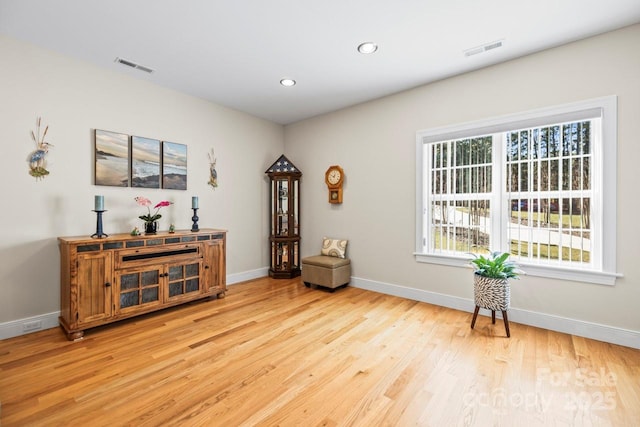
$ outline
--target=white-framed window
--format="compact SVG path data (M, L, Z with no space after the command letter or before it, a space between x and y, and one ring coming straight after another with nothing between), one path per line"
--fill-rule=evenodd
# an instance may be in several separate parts
M471 253L494 251L509 252L527 274L612 285L617 277L615 249L616 223L616 97L612 96L469 123L416 132L417 193L416 198L416 257L417 261L454 265L466 265Z

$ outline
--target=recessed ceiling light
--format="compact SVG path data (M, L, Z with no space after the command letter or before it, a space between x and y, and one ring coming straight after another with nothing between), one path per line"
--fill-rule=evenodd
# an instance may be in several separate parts
M377 44L372 42L364 42L359 45L357 49L359 53L366 54L370 54L376 52L378 48Z
M287 87L291 87L295 85L296 85L296 81L292 79L287 78L283 78L285 79L280 80L280 84L283 86Z

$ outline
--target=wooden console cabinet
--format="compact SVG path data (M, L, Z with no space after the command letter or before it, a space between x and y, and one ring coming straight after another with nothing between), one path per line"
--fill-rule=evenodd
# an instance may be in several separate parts
M120 234L98 239L87 237L59 237L61 267L61 315L58 321L71 341L82 338L86 329L198 299L214 296L223 298L226 291L226 230L202 229L198 232L182 231L152 235L132 236L128 234Z

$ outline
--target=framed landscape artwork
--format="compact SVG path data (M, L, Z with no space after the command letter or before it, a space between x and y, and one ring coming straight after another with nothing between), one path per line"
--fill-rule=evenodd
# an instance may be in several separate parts
M153 139L135 136L132 136L131 147L131 187L150 188L160 188L161 164L160 147L160 141Z
M114 186L125 187L129 186L129 136L124 134L100 130L95 129L95 185Z
M165 141L162 145L162 163L163 167L162 186L163 189L187 190L187 145L175 143Z

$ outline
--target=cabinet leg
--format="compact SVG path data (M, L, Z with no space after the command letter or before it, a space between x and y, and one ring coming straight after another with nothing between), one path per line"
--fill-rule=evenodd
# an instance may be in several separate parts
M76 331L74 332L67 332L66 335L68 340L73 341L77 341L83 339L84 335L84 331Z
M220 292L222 293L218 293L217 296L218 299L222 299L225 298L226 295L225 292Z

